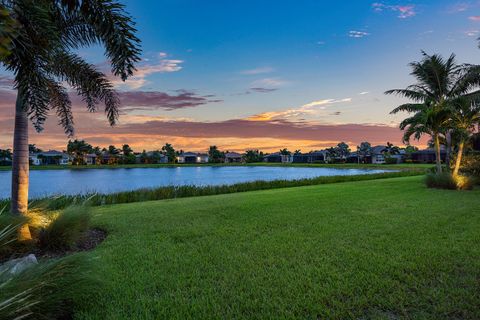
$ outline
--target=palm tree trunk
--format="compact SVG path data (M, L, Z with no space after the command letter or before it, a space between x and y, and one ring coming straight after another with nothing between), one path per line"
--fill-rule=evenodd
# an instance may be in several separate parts
M466 143L462 140L459 144L459 148L457 156L453 173L454 176L458 175L459 170L461 163L462 158L464 149L464 144Z
M445 159L447 171L451 170L450 169L450 165L452 149L452 141L451 130L447 130L445 134L446 142L446 161Z
M29 169L29 157L28 134L28 116L26 110L24 110L21 94L18 94L17 97L15 113L15 122L13 148L12 179L11 202L11 211L13 214L26 215L28 208ZM20 228L19 235L19 240L27 240L32 239L28 225L25 225Z
M440 144L439 135L440 134L436 133L434 135L434 143L436 158L436 168L437 174L441 174L442 172L441 159Z

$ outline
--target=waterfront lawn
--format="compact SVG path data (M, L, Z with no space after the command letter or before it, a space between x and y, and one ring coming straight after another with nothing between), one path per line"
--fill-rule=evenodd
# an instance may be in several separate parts
M258 319L302 318L307 319L480 319L480 190L460 192L425 188L421 176L313 186L99 207L94 209L94 223L108 230L109 236L98 248L87 254L95 259L92 272L102 279L100 284L75 296L77 306L75 317L79 319Z

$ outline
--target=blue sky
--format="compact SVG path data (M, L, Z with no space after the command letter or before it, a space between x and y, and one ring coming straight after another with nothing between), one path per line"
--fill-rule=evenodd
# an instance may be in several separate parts
M373 144L387 138L400 144L401 133L395 128L403 115L391 116L388 112L403 100L383 95L384 90L404 87L411 83L408 63L421 58L421 50L446 56L454 51L459 62L480 63L480 52L477 39L480 35L480 1L328 1L214 0L210 1L178 0L173 1L125 0L126 9L136 21L143 49L143 59L136 77L124 84L116 83L120 91L128 95L120 125L125 131L114 129L109 140L105 136L109 131L104 128L90 130L80 125L79 137L105 144L118 142L119 131L123 135L144 130L145 137L131 134L132 145L142 149L148 140L148 146L160 147L166 141L173 141L181 148L202 149L211 144L238 150L250 147L274 149L281 145L315 149L343 140L355 145L362 140L379 138ZM337 137L330 132L351 125L385 127L385 137L362 134L361 128L350 133L340 132ZM101 65L105 60L100 49L81 49L81 54L93 63ZM288 131L290 124L296 133L302 126L309 130L319 125L322 130L298 135L279 134L276 130ZM64 144L65 139L51 137L42 141L53 146ZM258 135L244 135L241 130L258 130ZM262 125L271 128L271 136L257 127ZM211 129L213 123L225 129L221 133ZM146 103L145 92L152 94ZM238 130L228 131L233 126L238 126ZM191 132L192 128L199 132L197 136ZM157 127L169 127L168 132Z
M204 120L220 120L298 106L317 100L352 98L353 102L342 108L338 105L334 110L347 113L338 121L372 122L387 123L393 119L387 115L394 99L383 96L384 91L393 87L402 87L410 83L407 64L420 58L420 51L437 52L447 55L454 51L460 61L479 62L480 55L474 35L480 27L480 22L468 19L480 11L475 2L429 1L377 2L363 1L203 1L179 1L126 1L127 8L136 19L146 56L165 51L171 59L182 60L180 72L151 75L148 88L163 90L190 89L206 94L214 94L226 101L201 110L182 110L178 115L191 116ZM237 95L254 86L263 86L279 89L268 94ZM411 16L403 16L396 6L411 7ZM362 37L352 37L352 31L367 33ZM258 74L241 74L247 70L257 70ZM362 92L370 92L362 98L357 95Z

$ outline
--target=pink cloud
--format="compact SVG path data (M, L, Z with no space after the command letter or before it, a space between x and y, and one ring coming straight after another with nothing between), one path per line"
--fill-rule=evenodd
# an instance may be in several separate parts
M198 95L193 92L184 90L180 90L175 96L164 92L152 91L135 91L119 92L119 95L123 111L126 112L137 110L154 110L158 109L171 110L196 107L210 103L219 102L222 100L214 99L210 99L213 95L203 96Z
M372 4L372 8L377 12L388 11L397 12L398 14L398 18L403 19L409 18L415 16L417 13L415 9L415 5L389 5L382 3L377 2Z
M469 20L477 22L480 21L480 16L471 16L470 15Z

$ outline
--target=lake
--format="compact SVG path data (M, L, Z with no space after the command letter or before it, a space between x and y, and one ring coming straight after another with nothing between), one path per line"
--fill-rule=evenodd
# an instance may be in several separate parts
M392 170L349 169L292 167L247 166L200 166L196 167L133 168L91 169L36 170L30 171L30 189L29 193L31 199L55 195L71 195L87 193L101 193L105 194L144 188L152 188L166 186L194 185L198 186L231 184L261 180L292 180L325 176L356 175L388 172ZM0 171L0 199L10 198L10 191L11 171Z

